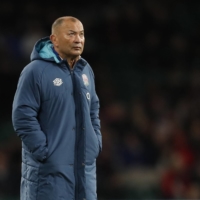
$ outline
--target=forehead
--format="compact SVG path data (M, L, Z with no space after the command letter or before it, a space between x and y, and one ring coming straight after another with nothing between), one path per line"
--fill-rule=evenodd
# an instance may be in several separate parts
M81 22L80 21L76 21L67 20L63 21L63 22L60 27L62 31L63 30L68 31L66 30L70 31L68 30L77 31L83 31L83 26Z

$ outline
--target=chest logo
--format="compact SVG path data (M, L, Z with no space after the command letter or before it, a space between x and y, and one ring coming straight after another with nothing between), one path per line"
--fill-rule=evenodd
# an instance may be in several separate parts
M56 78L53 82L55 86L59 86L62 85L63 82L62 79L58 78Z
M86 96L89 101L90 99L90 93L86 93Z
M89 85L88 76L87 78L86 74L82 74L83 82L85 86L88 86Z

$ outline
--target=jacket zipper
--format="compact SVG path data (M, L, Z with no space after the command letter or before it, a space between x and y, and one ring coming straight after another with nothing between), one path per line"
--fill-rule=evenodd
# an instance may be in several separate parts
M75 112L76 126L76 130L75 128L76 132L75 145L75 158L74 167L75 183L75 200L78 199L78 189L79 191L78 184L79 186L78 181L78 177L77 173L78 167L78 154L77 156L78 148L78 135L77 131L78 131L77 123L78 125L77 120L77 115L78 117L77 111L78 113L77 108L77 99L76 101L77 92L76 83L74 75L74 71L75 65L73 69L70 69L69 67L70 72L73 85L73 94L75 105Z
M78 194L79 188L79 184L77 172L78 168L78 133L80 131L84 131L84 138L85 138L85 124L80 124L80 120L78 120L78 116L81 116L83 122L85 122L84 117L82 110L82 101L77 102L77 99L80 99L81 94L80 87L78 87L78 79L76 82L75 78L74 71L76 67L77 62L72 69L69 68L72 80L73 86L73 90L75 106L75 110L76 124L76 131L75 148L75 162L74 166L75 172L74 170L75 180L75 200L78 199L79 195ZM84 147L85 145L85 140L84 142ZM84 153L84 158L85 156L85 152ZM84 165L84 163L81 164ZM83 126L84 126L84 127L80 127ZM85 151L85 149L83 150ZM78 113L79 112L81 113Z

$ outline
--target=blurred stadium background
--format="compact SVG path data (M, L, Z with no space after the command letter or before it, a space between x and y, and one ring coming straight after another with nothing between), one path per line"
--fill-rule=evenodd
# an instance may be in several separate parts
M92 65L96 78L96 87L101 103L101 109L100 113L103 138L103 151L97 161L98 195L100 200L113 199L200 199L200 2L184 0L138 0L64 1L58 0L51 3L37 0L21 1L0 1L0 149L0 200L19 200L19 193L21 162L21 142L14 132L12 126L11 117L12 103L19 75L24 66L29 62L29 57L35 42L39 39L50 34L51 24L57 17L71 15L80 19L83 23L85 28L86 44L83 56Z

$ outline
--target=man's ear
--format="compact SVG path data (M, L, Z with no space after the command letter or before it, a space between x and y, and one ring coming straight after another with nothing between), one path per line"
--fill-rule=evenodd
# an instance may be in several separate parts
M50 39L54 46L57 47L58 46L57 39L56 35L55 34L51 34L50 37Z

